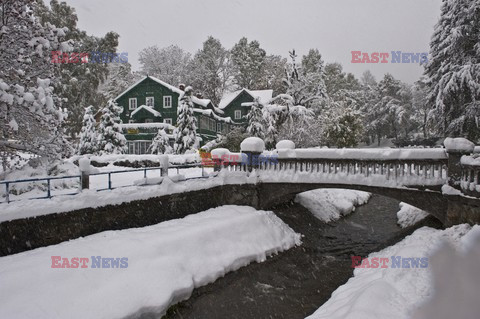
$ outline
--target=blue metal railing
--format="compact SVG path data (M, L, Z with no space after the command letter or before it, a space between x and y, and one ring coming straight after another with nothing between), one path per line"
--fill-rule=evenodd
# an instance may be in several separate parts
M5 185L5 194L6 200L2 202L9 203L13 201L10 198L11 185L19 183L38 182L46 181L47 185L46 196L42 197L26 198L20 200L41 199L53 198L52 192L51 181L56 180L74 179L78 178L79 182L79 191L74 193L62 194L60 195L75 195L81 193L81 175L72 175L70 176L66 176L48 177L27 179L15 180L0 181L0 185ZM143 170L143 177L147 179L147 171L159 170L160 174L162 167L144 167L146 168L133 169L117 171L103 172L89 174L89 176L93 176L108 175L107 188L99 189L97 191L111 190L116 188L120 188L134 186L134 184L115 187L112 186L112 175L117 174L138 172ZM189 164L168 166L168 169L176 169L178 175L181 169L202 167L202 173L200 177L191 177L186 180L204 178L204 165L200 164Z

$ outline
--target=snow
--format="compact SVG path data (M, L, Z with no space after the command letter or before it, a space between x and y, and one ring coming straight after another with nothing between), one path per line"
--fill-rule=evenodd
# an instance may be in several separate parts
M86 158L80 158L78 162L79 163L79 167L80 171L86 172L89 171L90 167L90 159Z
M145 110L149 112L155 116L156 117L162 117L161 113L155 110L151 107L144 105L140 105L142 106L138 107L133 111L132 111L130 116L131 118L137 113L141 110Z
M14 118L12 118L8 124L11 129L15 131L18 131L18 126L19 128L18 124Z
M370 193L360 191L336 189L318 189L298 194L295 199L295 202L298 203L309 210L315 217L326 223L334 221L339 219L343 216L347 215L354 211L355 207L367 203L371 196Z
M1 318L31 318L33 313L37 319L72 318L120 318L139 313L143 308L163 314L172 304L189 298L194 288L208 284L230 272L254 262L264 262L267 257L301 244L300 236L271 212L257 211L251 207L233 206L223 206L179 219L165 222L153 226L117 231L108 231L63 243L18 254L0 258L0 282ZM52 256L88 258L87 268L51 268ZM126 258L127 268L93 269L92 255L104 258Z
M428 319L432 318L445 319L455 318L456 319L467 319L478 318L480 311L479 294L480 296L480 277L478 274L478 266L480 263L480 226L476 225L461 240L461 249L457 250L449 244L446 244L431 257L434 292L432 296L414 312L411 319Z
M320 149L314 148L309 149L281 150L278 151L279 158L311 158L334 159L350 159L391 160L399 159L400 160L431 159L448 159L447 152L443 149L391 149L387 148L383 149L346 149L324 148Z
M204 108L208 107L208 106L211 102L211 100L207 99L202 99L195 97L197 96L192 96L192 102L203 107Z
M404 228L415 225L417 223L426 218L429 214L424 211L417 208L408 204L402 202L402 203L399 204L401 210L397 212L398 223L400 227Z
M157 128L161 129L162 128L170 130L173 130L175 127L173 125L165 123L130 123L126 124L121 124L121 128L125 130L128 129L144 128L146 129L153 128Z
M105 155L97 156L95 155L89 156L90 160L100 163L113 163L123 161L132 162L130 163L136 162L147 161L158 162L161 155L151 154L145 154L141 155L131 154L107 154ZM201 161L200 156L196 153L189 154L169 154L169 163L173 164L200 163ZM73 156L66 161L73 162L82 157L80 156Z
M219 103L219 109L223 109L229 105L238 95L244 91L246 92L254 98L259 98L260 103L263 104L267 104L271 101L273 94L273 90L253 90L244 89L233 92L229 92L224 94L224 95Z
M145 79L149 78L162 85L174 92L180 95L183 95L183 91L176 87L162 81L152 76L146 76L141 79L129 87L114 99L114 101L116 101L121 97L137 86L139 84L145 80Z
M474 152L475 144L468 140L464 138L447 138L444 140L444 144L447 150L451 152L461 152L470 153Z
M265 148L265 144L263 140L257 137L248 137L242 141L240 145L242 153L243 152L263 152Z
M211 156L213 157L211 158L216 157L220 159L225 155L230 155L230 151L228 149L224 148L216 148L211 151Z
M193 108L193 110L195 113L199 113L210 117L213 117L215 120L220 121L227 123L233 123L231 117L222 117L216 114L213 110L207 109L203 109Z
M428 268L392 268L391 260L387 268L355 268L353 277L345 284L332 293L332 297L307 319L365 319L378 318L401 319L411 318L411 314L423 302L432 296L439 296L434 303L438 310L444 309L444 313L438 312L433 315L418 317L424 319L478 318L479 307L478 299L480 283L478 274L479 250L480 244L479 240L470 259L468 254L463 253L463 262L455 258L437 258L443 254L442 242L447 242L454 246L457 251L469 247L473 233L480 234L480 227L465 224L451 227L445 230L439 230L427 227L420 228L411 235L394 245L369 255L369 258L390 258L394 256L400 256L404 258L428 258ZM435 275L436 269L441 269L443 282L447 281L452 286L440 285L436 292L432 284L432 269ZM472 310L470 317L457 315ZM431 311L435 311L434 307L429 307ZM459 265L465 261L464 267Z
M463 196L463 193L459 190L452 187L446 184L442 186L442 194L451 195L459 195Z
M276 145L276 149L295 149L295 143L293 141L289 140L280 140Z

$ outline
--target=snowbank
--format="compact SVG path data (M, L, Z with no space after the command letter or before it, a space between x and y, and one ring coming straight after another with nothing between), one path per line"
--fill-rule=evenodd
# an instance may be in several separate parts
M432 285L432 269L444 268L443 278L453 285L452 289L447 286L441 285L437 288L450 297L443 299L442 309L451 309L438 316L418 317L423 318L449 319L454 318L478 318L478 298L480 285L478 273L479 243L476 247L476 264L470 263L469 272L461 273L466 268L456 268L449 265L442 267L442 261L432 254L441 246L442 242L447 242L459 249L469 244L472 234L480 232L480 226L471 227L465 224L455 226L442 231L426 227L421 228L400 242L379 252L370 254L368 258L390 258L394 256L400 256L404 258L428 258L428 268L392 268L392 263L386 268L356 268L353 276L346 284L341 286L333 293L331 298L307 319L365 319L378 318L401 319L410 318L413 310L421 303L429 298L434 292ZM464 297L468 300L463 305L472 305L469 301L476 299L474 316L466 317L456 316L463 310L459 303ZM462 278L448 279L452 274L455 274ZM451 259L452 264L458 259ZM468 262L472 262L473 256Z
M257 137L248 137L242 141L240 145L242 153L243 152L263 152L265 148L265 144L263 140Z
M311 148L313 149L278 150L279 158L303 158L307 159L311 158L334 159L354 159L359 160L363 159L376 160L392 160L397 159L401 160L428 159L447 159L448 157L445 149L438 148L434 149L391 149L387 148L383 149L353 149Z
M354 211L355 207L367 203L372 194L360 191L337 189L317 189L299 194L295 197L295 202L300 204L306 208L316 217L324 222L329 222L337 220L343 216L347 215Z
M264 262L268 256L291 248L300 244L300 235L296 233L271 212L259 211L249 207L223 206L180 219L142 228L105 232L79 239L15 255L0 258L0 318L35 318L39 319L72 318L121 318L136 313L141 309L162 313L172 304L188 298L194 288L205 285L230 272L254 262ZM51 268L52 256L88 258L87 268ZM128 258L126 268L93 269L93 255L105 258Z
M399 206L400 206L400 211L397 212L398 223L400 227L404 228L415 225L417 223L426 218L429 214L424 211L417 208L408 204L402 202Z

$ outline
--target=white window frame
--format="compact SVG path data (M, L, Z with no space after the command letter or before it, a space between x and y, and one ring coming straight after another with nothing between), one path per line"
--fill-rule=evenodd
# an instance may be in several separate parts
M136 109L138 104L137 102L137 98L129 98L129 110L134 110ZM134 105L135 104L133 108L132 105L132 101L134 101Z
M145 105L147 106L154 107L155 105L154 98L153 96L149 96L145 98L147 99L146 100ZM148 105L148 100L151 99L152 103L152 105Z
M163 96L163 108L172 108L173 101L172 96ZM168 106L166 102L167 100L168 98L170 102Z
M173 121L172 118L166 118L162 121L166 124L168 124L173 125Z
M222 129L222 124L221 122L217 122L216 129L217 133L221 133Z
M235 110L234 113L234 119L240 119L242 118L241 111L242 110Z
M129 122L129 124L132 124L136 122L132 119L130 119Z

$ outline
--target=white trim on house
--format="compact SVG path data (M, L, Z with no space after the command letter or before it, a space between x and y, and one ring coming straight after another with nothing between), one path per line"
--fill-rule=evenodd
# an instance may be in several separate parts
M164 118L163 123L167 124L172 125L173 121L172 118Z
M163 108L172 108L173 101L172 96L163 96ZM170 101L168 105L167 103L168 99Z
M241 110L235 110L234 113L234 119L237 120L242 118Z
M131 113L130 117L132 117L141 110L143 109L151 113L156 117L161 117L161 113L148 106L144 105L138 107L132 112Z
M145 101L146 106L153 107L155 106L154 102L154 98L153 96L150 96L146 97L146 103ZM149 101L151 98L151 105L149 105Z
M129 110L134 110L136 109L138 104L137 102L137 98L129 98ZM134 104L133 108L132 105L132 104ZM132 103L133 102L135 103Z

